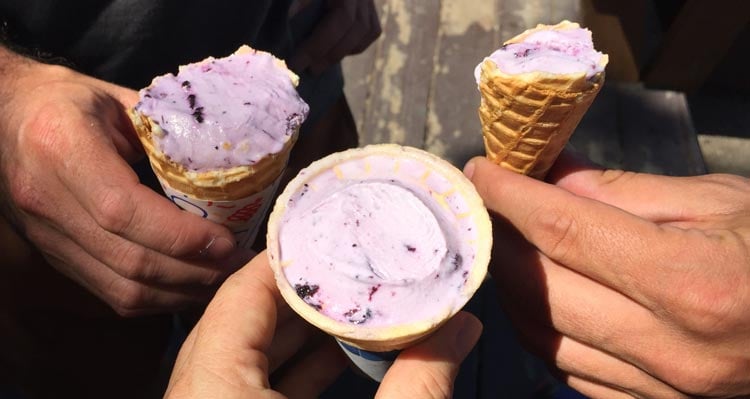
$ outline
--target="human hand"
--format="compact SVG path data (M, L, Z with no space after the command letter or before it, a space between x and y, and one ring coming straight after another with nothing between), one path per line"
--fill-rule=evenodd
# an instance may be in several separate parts
M480 157L469 162L465 169L490 210L496 215L494 261L490 269L503 304L526 347L547 361L568 384L593 398L640 398L733 397L750 394L750 194L750 181L735 175L710 175L694 177L670 177L600 169L578 163L565 154L553 169L549 184L507 171Z
M279 294L265 253L261 253L227 280L211 302L180 350L165 397L169 398L218 397L222 398L257 397L269 398L296 397L316 397L331 384L347 364L344 355L331 338L322 346L300 358L271 386L268 376L285 362L304 341L297 332L304 328L285 328L285 333L279 330L289 323L291 311ZM481 332L481 322L467 313L460 313L424 342L403 351L389 370L378 391L377 397L448 398L460 363L473 347Z
M223 227L180 210L163 196L140 184L137 176L127 163L143 156L138 140L124 110L137 102L137 92L85 76L63 67L37 63L0 48L0 90L3 100L0 106L0 201L4 214L45 256L51 265L95 294L120 314L126 316L180 309L189 304L207 302L220 282L234 270L217 265L220 259L227 266L243 264L248 259L226 259L232 253L239 258L248 255L235 253L233 239L229 231Z
M299 72L309 68L313 74L318 75L331 66L339 62L346 56L361 53L381 35L381 26L375 5L373 0L325 0L325 10L324 15L307 38L301 43L289 61L290 68ZM309 1L300 0L296 3L303 4L297 7L304 7Z

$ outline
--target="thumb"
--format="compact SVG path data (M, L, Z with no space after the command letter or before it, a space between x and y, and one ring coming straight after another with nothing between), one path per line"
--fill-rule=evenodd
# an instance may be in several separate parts
M482 330L482 323L470 313L461 311L423 342L404 350L398 357L385 376L375 398L386 398L401 397L418 399L423 398L451 398L452 394L454 381L461 363L469 353L478 340Z
M724 179L715 176L677 177L602 168L581 156L564 150L547 179L551 183L574 194L611 205L653 222L667 222L683 220L686 215L700 215L709 210L717 213L726 212L726 205L721 199L717 199L715 194L725 184Z

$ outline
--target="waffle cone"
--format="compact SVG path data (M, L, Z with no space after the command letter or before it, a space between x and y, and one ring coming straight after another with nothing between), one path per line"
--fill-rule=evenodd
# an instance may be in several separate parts
M479 112L487 157L495 163L513 171L540 179L544 177L562 150L604 83L604 72L587 79L584 72L573 74L554 74L542 72L534 72L511 75L503 73L492 60L486 59L482 62L479 86L481 101ZM578 24L565 21L552 27L541 25L509 40L505 44L521 42L525 37L540 30L579 28ZM599 63L606 65L608 57L604 55Z
M463 176L462 172L447 162L434 155L418 149L392 144L379 144L345 151L333 154L313 163L294 178L278 198L269 219L267 240L269 260L276 277L277 284L284 299L300 316L315 326L351 346L373 352L384 352L406 348L423 339L439 328L459 310L447 309L429 320L417 320L407 324L373 327L340 322L322 314L302 300L285 276L281 259L279 237L281 221L291 197L307 183L311 178L348 160L374 155L384 155L398 159L412 159L420 162L449 180L467 203L477 234L474 258L462 293L468 300L480 286L486 276L492 242L491 223L485 207L470 181Z

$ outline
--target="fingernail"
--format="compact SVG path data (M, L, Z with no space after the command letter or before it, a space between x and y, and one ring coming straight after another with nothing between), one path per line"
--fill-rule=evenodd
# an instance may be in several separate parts
M471 179L473 175L475 167L475 162L473 159L468 161L463 170L464 175L468 178Z
M473 316L465 315L463 318L463 322L456 335L456 343L455 348L456 352L460 357L462 359L466 357L476 344L481 334L483 327L481 322Z
M216 259L220 259L226 257L231 254L235 247L234 241L228 239L223 237L213 237L209 242L200 252L200 255L204 257Z

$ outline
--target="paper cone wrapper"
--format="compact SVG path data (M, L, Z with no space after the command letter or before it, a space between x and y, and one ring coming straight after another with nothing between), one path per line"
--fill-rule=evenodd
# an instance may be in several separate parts
M153 138L155 134L162 134L159 126L151 122L150 118L131 110L129 114L152 167L167 197L182 209L226 226L233 232L238 246L247 248L252 245L260 225L272 202L281 176L287 164L289 155L298 135L297 130L284 145L280 152L267 155L254 165L201 172L191 171L170 160L162 151L158 150Z
M487 157L495 163L513 171L539 179L543 179L574 131L604 83L604 72L587 79L584 72L573 74L554 74L543 72L534 72L511 75L503 73L492 60L486 59L482 62L479 86L481 97L479 112ZM565 21L555 26L541 25L509 40L505 44L521 42L527 36L541 30L579 28L578 24ZM600 63L605 66L608 58L605 54Z
M486 208L470 181L456 168L446 161L419 149L391 144L380 144L336 153L315 162L301 172L291 181L277 200L269 218L267 239L269 260L276 277L276 281L282 295L291 308L312 324L336 338L347 354L366 373L378 381L400 349L411 346L423 339L439 328L460 309L448 309L428 320L416 320L407 324L387 326L368 326L337 321L319 312L301 299L284 274L279 237L281 221L292 196L300 191L313 178L323 172L333 169L340 178L348 179L335 169L348 161L373 155L400 160L406 159L419 161L431 173L437 173L451 183L450 195L462 196L466 208L462 212L473 219L472 225L476 235L473 241L475 256L469 268L463 290L459 295L468 301L486 277L492 243L491 223ZM358 180L363 178L353 176L351 180ZM364 368L373 366L375 371ZM326 190L320 187L316 190Z

